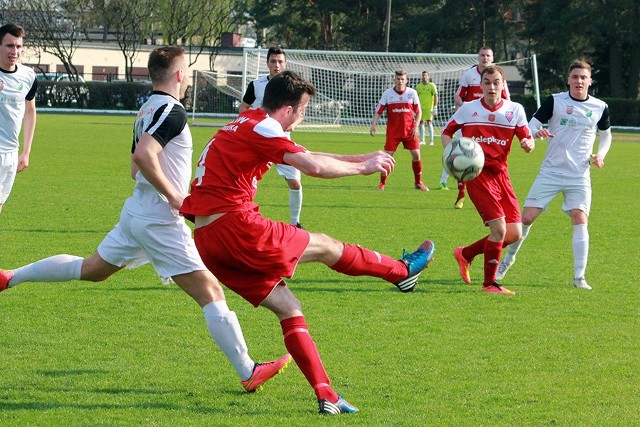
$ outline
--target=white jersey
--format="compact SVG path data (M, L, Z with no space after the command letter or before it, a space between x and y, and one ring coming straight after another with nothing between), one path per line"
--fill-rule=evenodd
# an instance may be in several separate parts
M573 177L590 176L590 159L596 137L597 130L606 130L610 128L610 118L607 104L597 98L590 96L585 100L577 100L570 97L569 92L562 92L548 97L533 116L542 123L549 123L549 132L555 136L547 139L547 149L540 170L544 172Z
M244 96L243 101L251 105L251 108L256 109L262 105L266 86L269 81L269 76L263 76L254 80L250 83Z
M14 71L10 72L0 69L0 153L15 151L19 150L19 136L25 112L25 104L34 98L37 87L36 73L33 70L18 63Z
M175 98L163 92L154 91L151 96L142 106L138 113L135 124L132 149L133 153L143 133L147 133L162 145L163 149L159 156L160 165L167 178L174 187L183 194L187 195L191 177L193 148L192 139L187 122L187 114L182 104ZM133 216L145 218L152 218L157 222L174 221L179 214L177 210L171 208L166 198L155 189L144 177L139 170L136 175L133 196L125 201L124 209Z

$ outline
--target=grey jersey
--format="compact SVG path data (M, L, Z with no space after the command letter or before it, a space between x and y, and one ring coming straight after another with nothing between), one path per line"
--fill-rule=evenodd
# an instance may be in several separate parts
M187 114L182 104L175 98L163 92L154 91L151 96L142 106L138 113L134 127L132 154L135 150L138 142L144 133L151 135L163 148L160 154L160 165L167 178L175 188L183 194L187 195L192 172L192 160L193 150L192 139L187 122ZM166 198L157 191L144 177L138 170L135 179L135 185L132 198L127 199L124 207L130 214L141 217L152 218L159 222L163 220L172 221L178 216L178 212L170 207Z
M32 100L35 96L37 85L36 75L33 70L21 64L17 64L15 71L11 72L0 69L0 153L15 151L19 149L19 136L25 112L25 108L26 101Z

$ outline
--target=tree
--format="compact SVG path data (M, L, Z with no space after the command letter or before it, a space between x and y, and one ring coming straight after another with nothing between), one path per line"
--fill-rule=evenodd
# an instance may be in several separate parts
M600 96L607 96L637 98L640 68L640 53L637 48L640 38L640 33L636 28L640 14L640 0L575 0L569 4L545 2L538 0L530 0L525 9L526 26L520 35L529 40L531 50L538 54L538 64L541 86L550 92L566 89L566 75L570 63L579 58L593 64L593 91Z
M210 62L212 70L223 34L227 32L233 32L237 26L246 20L247 2L238 0L220 0L216 1L204 0L160 0L159 7L160 27L162 27L164 44L179 44L188 45L195 50L195 57L190 56L193 50L189 49L191 65L197 61L198 56L206 50L210 51Z
M4 4L12 13L14 21L21 23L28 35L29 44L38 50L52 54L58 58L64 67L66 73L71 81L79 81L79 73L73 62L73 56L79 45L79 35L82 31L81 24L90 7L90 2L80 0L70 1L31 0L27 2L5 1Z
M133 81L133 65L137 56L140 47L144 42L147 34L150 34L152 26L154 12L156 11L156 0L111 0L107 5L106 14L114 19L111 20L117 41L125 60L125 77L127 81Z

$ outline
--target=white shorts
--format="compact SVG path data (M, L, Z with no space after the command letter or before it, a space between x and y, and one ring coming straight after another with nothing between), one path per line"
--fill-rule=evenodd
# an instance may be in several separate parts
M279 175L284 177L285 179L296 180L300 181L301 177L301 172L294 167L289 165L279 164L275 165L277 171Z
M100 244L97 250L100 256L110 264L131 269L135 268L150 262L158 274L163 280L178 275L206 269L198 253L191 235L191 229L187 226L183 217L176 218L176 222L166 223L159 223L131 215L123 209L121 213L120 221L107 235Z
M590 177L567 177L559 175L554 175L542 172L536 178L524 203L524 207L531 207L540 208L546 210L549 204L558 193L562 193L564 199L562 207L563 211L568 214L575 209L583 211L589 216L592 194Z
M18 162L18 150L4 153L0 153L0 204L4 205L10 194L16 177Z

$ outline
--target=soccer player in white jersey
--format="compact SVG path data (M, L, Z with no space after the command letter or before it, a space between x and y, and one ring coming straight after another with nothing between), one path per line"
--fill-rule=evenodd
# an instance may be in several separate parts
M386 137L384 149L387 153L393 156L401 143L405 149L409 150L412 160L412 168L414 175L414 188L428 193L429 189L422 183L422 165L418 135L418 129L422 114L419 97L415 89L407 88L407 72L403 70L395 71L394 86L386 90L382 95L376 106L370 129L371 136L375 136L377 123L385 110L387 115ZM385 191L387 175L383 173L380 178L379 191Z
M443 145L448 145L456 131L461 130L463 136L475 140L481 147L485 155L485 163L482 172L474 179L467 183L468 194L483 222L489 229L489 234L481 239L465 247L459 247L454 250L454 255L458 263L461 277L467 283L471 283L470 272L470 265L474 258L480 254L484 254L484 278L482 291L505 295L516 294L496 282L496 271L503 246L518 240L521 235L521 221L519 205L511 183L507 167L507 159L510 152L513 138L517 136L524 151L529 153L534 147L534 141L527 125L526 116L522 105L502 98L501 94L504 86L504 74L499 66L488 66L481 72L482 97L474 101L464 103L449 120L442 134Z
M610 117L607 104L587 93L591 83L591 66L584 61L576 61L571 64L567 81L569 91L551 95L546 99L530 121L529 126L536 138L547 138L547 149L539 172L531 188L524 204L523 223L523 232L520 240L508 246L504 257L499 264L497 278L501 280L515 261L516 255L536 218L544 211L555 196L562 192L564 200L562 208L570 217L573 225L574 287L588 290L592 289L585 280L589 243L589 236L587 226L592 194L590 175L590 164L600 169L604 164L604 159L611 145ZM598 152L592 153L596 137L596 129L599 134ZM548 122L548 128L541 127Z
M269 74L258 78L250 82L244 95L239 110L240 113L250 108L256 109L260 107L263 101L265 88L270 79L280 72L286 69L286 55L283 49L276 47L270 47L267 53L267 65L269 70ZM302 228L300 221L302 207L303 195L300 171L292 166L284 164L276 164L276 172L285 179L289 188L289 198L290 222L300 228ZM291 133L300 121L299 121L286 130Z
M257 364L250 358L237 317L227 306L222 288L211 272L204 266L191 237L191 230L178 212L187 193L192 171L192 140L184 107L179 101L184 95L189 82L188 62L181 47L170 46L156 49L150 54L148 65L153 91L138 113L134 128L131 163L131 175L135 182L133 195L125 201L118 224L108 233L92 256L85 258L63 254L50 257L10 271L0 270L0 292L24 282L58 282L74 280L102 281L124 268L134 268L150 262L162 278L171 278L202 307L207 327L211 336L222 350L236 370L246 391L252 392L284 368L291 358L288 354L273 362Z
M36 124L36 111L35 98L37 83L35 71L18 63L23 49L24 28L15 24L7 24L0 27L0 213L7 200L12 189L16 177L16 173L24 171L29 165L29 161ZM20 145L19 138L20 130L24 123L22 152L18 154Z

